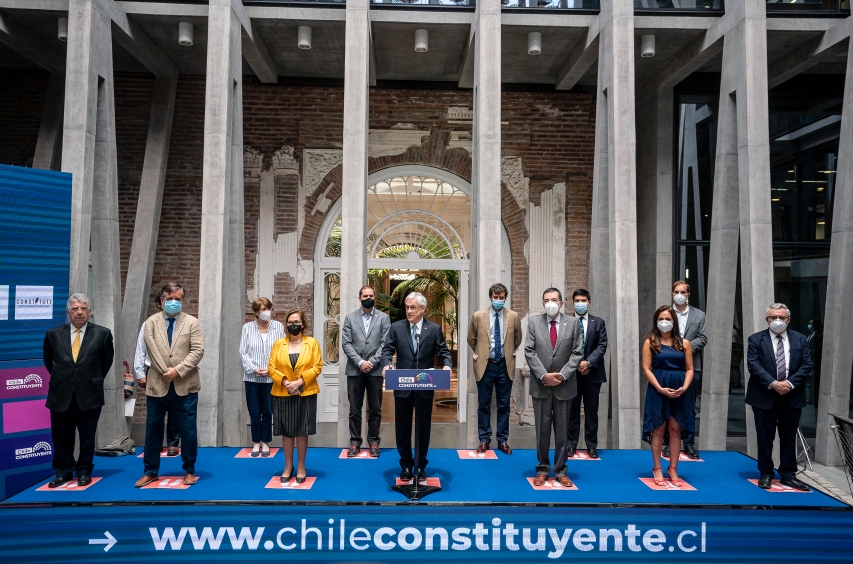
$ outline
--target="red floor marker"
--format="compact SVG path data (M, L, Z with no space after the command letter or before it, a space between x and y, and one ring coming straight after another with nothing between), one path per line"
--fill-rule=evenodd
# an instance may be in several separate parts
M640 477L639 479L647 486L651 489L661 491L695 491L695 488L682 478L682 485L677 488L667 476L665 485L658 485L655 483L653 478Z
M422 485L434 486L441 487L440 480L439 478L427 477L426 481L422 480L419 483ZM395 485L409 485L413 484L413 480L404 481L397 477L396 480Z
M77 485L77 480L75 479L55 488L50 488L47 483L36 489L36 491L46 491L50 492L59 491L83 491L93 486L101 480L101 477L93 477L91 482L84 486Z
M527 481L534 490L541 491L577 491L578 487L574 484L574 480L572 486L567 488L562 486L556 478L548 478L542 486L537 486L533 483L535 478L528 476Z
M369 449L361 449L356 457L347 457L346 454L348 449L342 449L338 459L366 459L375 460L379 457L371 457L369 454Z
M693 459L687 456L684 452L680 452L679 457L679 462L704 462L704 460L700 458L698 459ZM660 457L669 462L670 458L663 455Z
M586 450L576 450L575 455L567 459L570 460L574 460L595 461L600 461L602 458L590 458L588 455Z
M771 488L766 491L773 493L813 493L810 491L804 491L789 487L781 484L779 480L773 479L771 483ZM758 479L749 479L748 481L754 485L758 485Z
M243 448L236 454L234 458L255 458L257 459L272 458L276 456L276 454L280 449L271 447L269 450L270 454L266 457L260 456L256 457L252 457L251 454L252 448Z
M265 488L273 489L294 490L310 490L313 486L316 480L316 477L306 477L306 481L301 484L297 484L294 476L286 483L282 483L279 475L276 475L266 484Z
M160 476L158 480L142 487L141 489L157 489L180 490L190 489L188 488L192 487L183 483L183 476Z
M497 460L498 458L494 450L489 449L483 453L479 453L475 450L457 450L457 453L460 459L467 460Z
M163 458L175 458L180 457L181 451L180 447L178 450L178 454L174 456L170 456L167 454L168 450L168 448L162 448L160 453L160 457ZM137 456L137 458L144 458L144 452Z

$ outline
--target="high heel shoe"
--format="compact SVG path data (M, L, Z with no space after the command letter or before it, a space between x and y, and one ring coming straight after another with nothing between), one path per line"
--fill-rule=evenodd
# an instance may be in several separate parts
M280 480L282 484L285 484L289 482L292 477L292 469L291 472L287 474L283 474L280 476Z
M296 478L296 482L297 484L301 484L304 483L307 478L307 476L297 476Z
M683 481L677 476L677 469L671 466L667 470L667 474L668 474L672 483L676 487L680 487L683 485ZM676 471L676 477L673 477L671 471Z
M660 486L665 486L666 484L666 480L662 478L660 479L656 478L654 473L655 471L659 471L663 472L661 467L653 467L653 478L655 485Z

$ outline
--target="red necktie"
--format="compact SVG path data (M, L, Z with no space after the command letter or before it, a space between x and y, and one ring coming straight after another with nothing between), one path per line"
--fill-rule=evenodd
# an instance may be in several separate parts
M550 331L550 339L553 350L556 346L557 338L556 321L551 319L550 324L551 324Z

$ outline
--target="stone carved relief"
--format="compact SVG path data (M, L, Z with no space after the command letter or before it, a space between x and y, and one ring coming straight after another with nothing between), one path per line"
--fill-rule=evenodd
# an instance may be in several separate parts
M525 209L529 198L529 178L524 177L521 157L513 156L508 156L501 159L501 179L513 196L516 202L521 209Z
M314 192L328 173L342 162L342 151L337 149L305 149L303 152L303 183L306 197L310 198Z
M263 163L263 154L251 146L244 146L244 151L243 155L244 161L243 167L244 171L244 177L251 178L259 178Z
M272 157L274 170L291 170L296 174L298 174L299 164L294 154L294 146L291 144L283 144L281 149L275 152Z

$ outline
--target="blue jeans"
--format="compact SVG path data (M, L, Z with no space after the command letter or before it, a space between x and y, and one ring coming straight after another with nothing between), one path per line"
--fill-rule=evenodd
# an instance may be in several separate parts
M272 382L266 383L259 383L244 381L247 406L250 417L250 425L252 442L255 443L263 442L269 444L272 440L272 417L271 396Z
M158 475L160 464L160 454L164 431L164 420L166 413L175 420L181 440L181 453L183 471L194 474L197 455L197 415L198 393L190 393L185 396L178 396L172 382L166 395L162 397L147 396L147 410L146 433L144 455L144 475Z
M512 386L512 381L508 375L505 358L497 363L487 362L483 377L477 382L478 396L478 432L480 441L490 443L492 435L491 422L491 403L493 387L496 392L496 400L497 416L496 420L497 428L496 436L498 444L508 442L510 414L510 402Z

